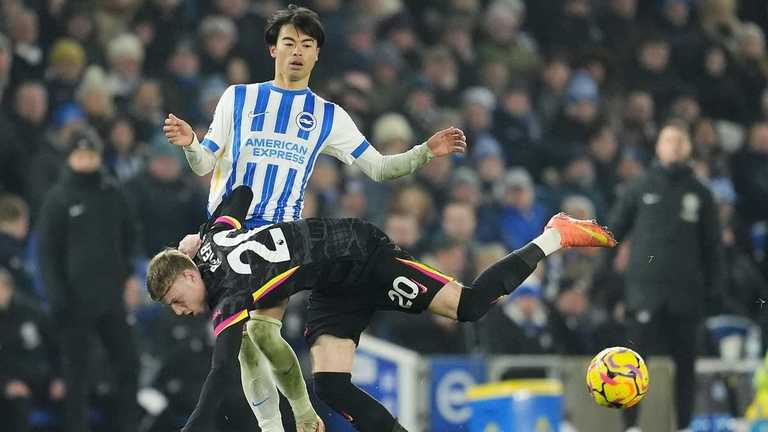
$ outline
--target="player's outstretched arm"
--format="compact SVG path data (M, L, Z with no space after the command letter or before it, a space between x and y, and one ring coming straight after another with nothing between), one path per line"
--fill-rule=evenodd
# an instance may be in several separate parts
M452 127L437 132L424 143L420 144L405 152L395 155L382 156L374 147L370 146L354 161L366 175L376 181L392 180L412 173L436 157L440 157L458 153L464 153L467 147L466 138L462 130Z
M185 121L170 113L164 122L163 131L170 143L184 149L185 155L192 170L198 175L202 176L212 171L215 164L216 158L212 153L205 150L199 142L191 126Z
M223 330L217 337L212 356L212 366L202 388L197 405L181 432L207 432L213 428L213 421L221 400L221 396L228 382L227 378L237 370L238 355L241 347L243 326L246 321L241 321Z

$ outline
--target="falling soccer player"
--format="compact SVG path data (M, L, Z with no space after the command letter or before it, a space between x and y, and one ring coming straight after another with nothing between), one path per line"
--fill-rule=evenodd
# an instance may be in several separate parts
M241 226L254 195L248 187L239 187L219 206L209 222L201 231L201 245L193 259L178 250L169 249L154 256L149 265L147 283L151 297L168 305L178 314L197 314L212 310L216 336L213 368L206 381L196 411L210 412L214 408L218 371L233 367L240 351L241 368L248 369L240 342L259 335L250 328L264 319L263 310L282 316L280 310L291 295L302 290L311 290L306 337L311 350L315 388L318 397L347 417L360 432L406 431L382 405L351 383L351 370L359 337L376 310L396 310L409 313L429 312L463 322L476 321L485 315L498 298L509 294L531 274L539 261L563 247L613 247L616 243L610 232L593 221L578 220L561 213L553 217L539 237L495 263L467 286L418 262L396 245L378 227L359 219L315 218L283 223L248 231ZM260 345L261 349L272 362L271 346ZM261 338L279 337L279 333L261 334ZM248 330L245 337L242 332L244 324Z

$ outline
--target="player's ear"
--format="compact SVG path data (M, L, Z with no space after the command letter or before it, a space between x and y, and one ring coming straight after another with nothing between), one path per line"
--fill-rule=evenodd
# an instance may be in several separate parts
M276 45L270 45L269 47L269 51L270 55L272 58L276 58Z

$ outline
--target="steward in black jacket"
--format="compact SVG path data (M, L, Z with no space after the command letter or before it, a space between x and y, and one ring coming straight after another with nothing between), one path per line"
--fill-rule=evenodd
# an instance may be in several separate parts
M659 161L621 196L613 212L610 226L619 242L628 237L630 256L625 276L627 343L642 355L671 355L675 363L675 394L678 429L688 429L692 413L695 384L696 337L703 315L715 312L722 302L723 263L718 210L709 189L697 179L688 163L691 152L691 143L686 127L678 124L670 124L662 129L656 144L656 153ZM636 426L638 412L635 407L623 412L627 427Z
M137 235L128 205L115 183L101 173L101 142L94 132L85 130L74 133L68 149L68 170L60 182L49 191L42 208L38 227L39 243L39 264L54 320L62 340L63 371L67 388L65 423L66 431L89 432L88 421L89 357L92 332L96 333L104 344L116 376L116 398L119 403L113 418L117 431L136 431L135 406L138 370L138 357L123 298L126 282L132 273L131 264Z

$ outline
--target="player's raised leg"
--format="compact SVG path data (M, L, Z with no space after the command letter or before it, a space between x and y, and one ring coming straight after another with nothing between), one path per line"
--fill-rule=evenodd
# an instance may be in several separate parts
M540 260L562 248L577 247L612 247L616 245L616 241L608 230L593 220L581 220L570 217L563 213L559 213L551 218L542 234L523 247L511 253L485 270L467 287L453 281L447 283L435 296L428 307L431 312L461 321L475 321L485 315L491 307L501 297L509 294L533 272Z
M407 432L383 405L351 382L351 373L356 347L355 342L351 339L324 334L316 339L312 345L311 352L315 390L318 397L353 424L356 429L361 432Z

